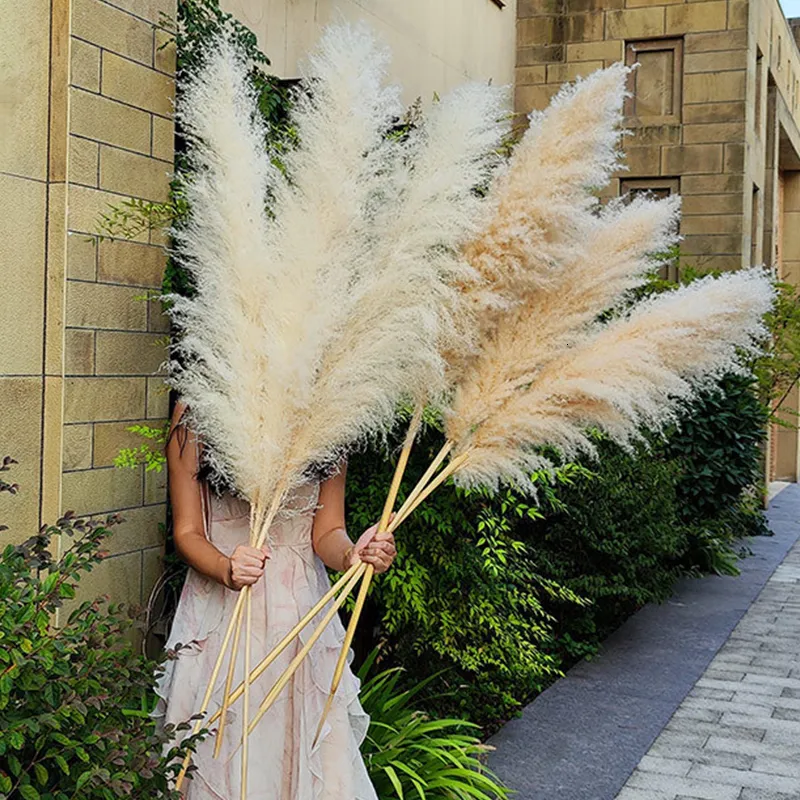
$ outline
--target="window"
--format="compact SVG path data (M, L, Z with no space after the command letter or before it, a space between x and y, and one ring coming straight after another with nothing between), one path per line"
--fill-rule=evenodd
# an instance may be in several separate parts
M760 138L762 134L762 103L763 91L762 87L763 77L763 55L759 49L757 49L755 77L755 129L756 135Z
M626 43L626 65L639 64L632 74L631 96L626 100L625 111L628 125L659 125L680 123L681 112L683 39L661 39L644 41Z
M620 190L622 195L627 195L632 199L639 195L645 194L660 199L679 193L679 178L660 178L646 178L624 179L620 180Z
M759 187L753 184L752 193L751 222L751 265L755 265L763 261L760 244L760 240L762 225L762 211L761 196Z
M624 179L620 181L620 191L622 195L632 199L640 195L647 195L661 200L673 194L678 194L680 190L680 178L658 178L646 178ZM677 261L665 263L659 271L659 277L666 280L677 281L679 265Z

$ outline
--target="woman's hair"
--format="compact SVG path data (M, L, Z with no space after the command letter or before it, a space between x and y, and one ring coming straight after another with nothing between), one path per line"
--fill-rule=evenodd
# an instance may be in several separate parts
M195 476L197 480L205 484L217 496L227 495L240 496L238 490L205 459L202 440L198 436L198 468ZM187 415L189 411L188 407L184 407L180 418L172 428L165 443L165 451L174 436L178 444L182 455L191 432ZM306 476L309 481L323 482L338 470L338 465L325 465L311 464L306 471Z

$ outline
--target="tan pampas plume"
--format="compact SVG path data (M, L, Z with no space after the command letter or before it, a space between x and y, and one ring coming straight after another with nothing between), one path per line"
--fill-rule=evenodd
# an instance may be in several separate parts
M596 191L607 184L613 171L619 166L620 127L628 68L618 63L564 88L555 96L547 110L530 114L529 127L515 148L506 171L495 180L488 197L497 211L482 232L465 249L466 257L480 279L467 288L468 299L481 309L482 323L485 327L523 296L549 283L555 270L570 254L573 242L581 238L587 217L597 205Z
M534 447L553 444L569 457L593 448L585 429L595 426L624 446L637 437L642 426L655 431L674 419L680 402L691 398L700 387L711 385L726 372L740 370L738 353L755 349L766 334L762 319L775 297L770 274L760 267L716 277L707 277L677 290L640 302L629 314L591 330L560 355L529 376L519 373L514 352L493 350L485 373L513 375L505 386L505 400L489 411L478 401L478 387L467 384L456 398L447 421L447 437L458 443L453 452L466 454L464 462L456 474L458 482L467 486L481 485L496 488L499 483L510 482L524 489L532 489L528 475L548 462Z

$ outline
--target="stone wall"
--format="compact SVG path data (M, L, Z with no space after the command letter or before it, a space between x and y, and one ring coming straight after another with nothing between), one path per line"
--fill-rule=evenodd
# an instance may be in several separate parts
M654 0L520 0L518 32L516 106L520 113L544 107L562 83L618 61L641 63L630 83L634 96L626 106L627 123L636 134L625 141L627 170L615 179L609 193L641 189L679 191L683 195L682 252L698 266L716 269L737 268L743 261L743 182L748 53L747 0L709 0L698 2Z
M314 45L324 25L338 19L366 22L392 50L391 78L402 83L405 101L409 103L419 97L426 102L470 78L493 81L497 85L512 85L514 76L514 43L517 0L309 0L299 3L295 0L222 0L221 5L258 34L260 46L272 61L271 69L282 77L297 77L299 63Z
M0 160L0 195L3 205L3 262L10 289L0 296L0 369L4 411L0 425L0 449L22 462L12 475L21 486L20 495L0 500L0 518L11 528L1 536L17 542L68 509L87 515L121 511L126 520L111 539L111 557L85 581L86 594L112 593L116 601L142 602L160 569L161 524L166 516L164 477L115 468L112 462L121 447L140 443L126 428L139 421L157 426L167 415L168 398L157 372L164 358L166 322L157 303L146 301L147 292L160 286L165 260L162 235L145 231L132 241L98 237L99 216L130 197L159 201L167 198L173 155L174 48L162 46L170 37L159 25L162 14L175 14L175 0L35 0L14 5L4 19L2 50L15 74L11 84L11 137L5 137Z

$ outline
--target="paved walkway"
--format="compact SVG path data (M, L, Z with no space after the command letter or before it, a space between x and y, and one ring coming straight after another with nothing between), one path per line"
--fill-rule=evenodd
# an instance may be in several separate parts
M618 800L679 800L701 798L712 800L798 800L800 796L800 544L796 544L669 722L618 795Z
M522 800L800 800L800 543L800 486L789 485L772 501L768 514L774 537L759 537L750 544L754 555L741 563L741 577L683 581L670 602L642 609L605 642L600 658L577 665L490 741L497 748L489 763Z

